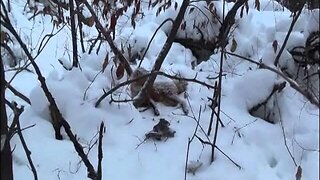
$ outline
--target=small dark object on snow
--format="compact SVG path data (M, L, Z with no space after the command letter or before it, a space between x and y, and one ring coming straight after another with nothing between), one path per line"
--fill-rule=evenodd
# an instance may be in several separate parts
M146 138L146 139L150 139L150 138L155 140L159 140L166 139L170 137L174 137L174 135L176 131L172 130L169 126L170 126L170 123L166 120L162 118L161 118L158 124L156 124L153 128L153 130L145 134Z

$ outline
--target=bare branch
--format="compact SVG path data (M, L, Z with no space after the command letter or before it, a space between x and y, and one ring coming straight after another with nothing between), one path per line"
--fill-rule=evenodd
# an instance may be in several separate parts
M60 122L63 117L62 116L52 95L49 90L44 78L40 70L40 69L36 63L34 58L30 53L27 48L27 47L18 34L15 29L12 25L9 18L7 14L3 14L3 12L1 12L1 16L2 18L1 22L3 26L9 30L16 39L27 56L35 70L42 88L50 104L50 108L52 117L52 121L55 132L56 139L57 139L61 140L62 138L60 131L61 126Z
M318 99L311 93L307 90L305 90L301 87L299 85L296 81L289 77L279 70L271 67L263 63L259 62L256 61L249 58L244 57L240 55L229 52L226 52L227 54L238 57L242 59L252 63L258 65L259 68L266 69L271 71L277 74L283 78L289 83L291 87L300 93L312 103L318 107L320 107L320 103Z
M15 55L12 49L5 43L1 43L0 45L5 49L7 50L9 54L12 58L12 60L14 63L14 65L16 65L18 61L16 56Z
M237 1L236 1L232 8L230 10L227 14L223 21L223 22L219 31L218 39L218 43L220 47L224 47L226 46L228 42L228 38L227 38L229 34L230 30L232 26L235 22L235 17L237 10L248 0L239 0ZM225 6L225 1L223 1L223 2ZM224 11L224 8L223 9Z
M76 135L75 136L71 130L71 128L67 121L63 118L61 122L61 123L65 130L68 136L72 142L78 154L81 158L87 168L88 173L88 177L94 180L97 178L97 173L95 171L93 166L89 160L87 155L84 152L83 148L79 142L78 141Z
M215 82L215 85L216 89L215 87L213 94L211 99L210 97L211 102L210 109L211 107L211 112L209 124L208 128L207 135L210 136L212 128L214 116L216 112L215 113L215 108L216 108L218 103L217 102L217 97L218 93L217 88L217 82Z
M237 167L240 169L242 169L242 167L234 161L225 153L219 148L215 145L215 147L211 142L207 141L204 141L203 139L196 135L197 138L201 143L209 145L213 148L211 149L214 149L214 147L220 152L228 159ZM211 158L213 158L212 155Z
M197 83L207 87L208 88L215 88L215 87L202 81L196 79L197 76L196 76L193 78L183 78L176 76L169 75L163 72L158 71L154 71L154 72L149 73L145 75L143 75L135 79L132 79L119 84L111 89L107 92L104 92L104 93L97 101L95 105L95 107L98 107L102 100L120 88L124 86L140 80L155 74L158 75L160 75L173 79L185 81Z
M186 158L185 163L185 167L184 172L185 170L184 175L184 180L187 180L187 169L189 157L189 151L191 142L192 142L190 138L188 138L187 149Z
M281 55L284 50L290 36L294 26L299 17L302 12L304 5L304 3L303 3L300 8L297 14L294 15L288 31L284 41L275 59L274 64L277 67L279 60Z
M30 99L21 93L13 87L12 86L11 84L10 84L6 81L5 80L6 86L12 93L20 98L29 104L31 104L31 103Z
M98 32L98 36L94 39L93 43L90 45L89 49L88 54L92 54L91 53L96 44L99 40L102 40L101 36L101 32Z
M104 122L102 121L100 126L99 135L98 153L98 161L97 176L97 180L101 180L102 178L102 160L103 156L102 145L102 141L103 135L105 131L105 129Z
M69 2L70 10L71 26L72 41L73 55L73 67L78 67L79 62L78 59L78 55L77 51L78 53L77 46L77 32L75 22L75 17L74 4L73 0L70 0Z
M25 152L32 172L34 177L34 180L38 180L38 177L37 172L32 160L31 156L31 152L28 148L25 140L23 136L22 131L21 129L19 120L20 116L24 110L24 108L22 105L21 108L18 108L16 103L13 103L14 110L13 108L14 114L14 120L12 121L16 121L17 128L17 132L20 139Z
M181 6L177 16L173 23L172 28L163 47L158 56L153 67L152 72L157 71L159 71L163 62L171 47L173 43L181 23L184 17L185 12L189 4L189 0L184 0ZM145 101L148 96L146 95L150 94L148 92L151 88L156 78L156 74L149 76L146 82L142 88L138 96L139 98L134 103L135 106L141 106Z
M115 44L111 36L110 35L111 32L110 29L106 30L107 29L103 27L98 18L96 14L91 6L87 1L85 1L83 2L90 12L93 17L95 21L96 27L105 37L112 50L116 56L120 60L121 64L123 64L128 75L130 76L132 72L132 70L128 62L124 56Z
M82 21L78 21L79 32L80 40L81 47L82 51L82 53L85 53L84 41L83 32L83 26L82 22L83 23ZM77 16L78 18L81 14L80 6L80 2L76 0L75 0L76 6L76 10Z
M278 92L278 93L282 91L285 87L286 86L286 82L284 81L285 82L278 83L273 85L273 87L272 91L263 102L259 103L250 109L249 112L251 114L259 109L261 108L259 107L265 106L272 97L274 95Z
M168 18L162 22L153 34L153 35L150 40L145 51L144 52L144 53L138 66L139 67L140 67L148 50L149 50L151 43L158 31L166 22L171 21L173 24L173 19L169 18Z

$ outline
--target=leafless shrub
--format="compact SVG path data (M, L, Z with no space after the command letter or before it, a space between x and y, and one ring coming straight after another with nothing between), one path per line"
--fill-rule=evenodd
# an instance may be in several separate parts
M320 74L319 70L320 62L320 35L319 31L315 31L315 32L310 33L306 41L305 46L298 46L293 48L290 52L295 62L296 67L296 71L287 72L289 75L296 79L299 84L304 88L311 92L318 100L319 98L319 82Z

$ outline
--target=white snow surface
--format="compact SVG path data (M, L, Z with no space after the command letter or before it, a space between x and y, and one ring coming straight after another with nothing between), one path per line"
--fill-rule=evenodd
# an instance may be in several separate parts
M155 117L150 109L141 113L130 103L110 103L111 97L104 99L98 108L93 105L102 94L121 82L127 81L127 77L117 80L112 60L103 73L101 71L105 56L110 49L104 42L98 54L79 53L81 69L65 70L57 60L62 59L64 65L71 61L72 49L71 36L69 28L65 28L51 39L36 61L45 77L48 86L63 116L67 120L86 152L91 148L88 154L89 159L96 170L98 165L97 145L91 147L96 139L99 126L102 120L107 128L103 138L103 152L102 173L103 179L122 180L176 180L184 178L188 139L191 138L197 126L196 120L200 114L199 125L196 134L207 141L206 133L209 125L211 112L208 97L212 97L213 90L198 84L190 82L186 93L190 115L185 116L179 107L167 107L159 103L160 117ZM202 165L194 174L187 174L187 180L294 180L299 165L302 167L302 180L319 180L319 109L288 85L277 96L282 124L278 120L274 125L249 114L249 109L261 102L271 93L274 84L285 81L271 71L259 69L255 65L236 57L226 56L223 65L224 76L222 82L221 120L225 126L218 129L217 146L224 154L215 149L215 160L210 164L211 146L202 144L195 138L190 145L188 158L189 162L201 161ZM87 179L87 170L74 148L73 144L62 129L64 140L56 140L50 120L49 104L38 82L35 74L28 72L22 72L12 82L13 86L31 99L32 106L27 104L7 91L8 100L15 100L26 107L20 119L22 127L34 125L23 132L40 180L76 180ZM235 53L258 60L273 67L273 61L283 42L292 20L291 13L274 1L261 0L261 11L254 9L254 0L249 0L249 13L240 18L239 13L236 18L237 27L232 34L237 43ZM136 53L144 49L162 21L169 17L174 18L178 12L172 7L156 16L157 8L148 9L148 2L142 4L145 17L137 22L134 30L124 16L120 18L115 40L118 46L130 44ZM170 74L179 73L184 77L197 79L213 85L216 80L206 78L217 76L220 64L220 53L213 54L208 61L203 62L193 69L191 64L195 59L190 50L175 42L160 69ZM50 16L36 16L34 20L27 20L32 14L23 12L25 2L15 0L11 2L13 8L10 15L14 25L28 45L36 49L40 46L38 40L53 29ZM319 10L304 10L294 29L284 52L280 59L280 64L290 67L291 57L287 50L297 45L303 45L309 33L319 26ZM14 176L16 180L32 180L33 176L18 136L14 136L10 142L13 148ZM141 65L150 70L166 39L171 26L168 22L156 35ZM164 118L171 123L170 127L176 131L175 136L164 141L144 140L146 134L158 123L160 118ZM113 93L112 98L118 100L131 99L128 85ZM179 37L190 36L196 39L200 37L188 26L185 32L179 31ZM95 28L85 26L83 30L87 39L97 35ZM188 19L196 18L198 12L196 10L188 15ZM279 46L275 53L271 43L276 40ZM222 12L222 2L216 2L218 13ZM8 71L5 78L9 81L15 72ZM218 30L208 28L207 38ZM212 143L214 136L214 130L208 138ZM234 3L227 3L226 10L230 9ZM8 110L9 120L13 118L12 112ZM239 168L229 160L227 156L241 167ZM194 3L200 8L204 3ZM227 49L231 49L231 39ZM318 21L310 22L318 18Z

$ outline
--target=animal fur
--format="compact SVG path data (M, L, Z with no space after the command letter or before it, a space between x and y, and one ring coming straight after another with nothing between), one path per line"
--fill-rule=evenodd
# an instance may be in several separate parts
M186 91L187 87L187 83L186 81L178 80L169 80L171 81L160 82L156 82L154 83L152 88L149 92L149 96L152 100L156 102L160 102L167 106L175 106L180 105L182 109L185 114L188 114L188 109L187 109L185 101L179 98L178 95ZM147 79L147 77L134 82L130 85L131 97L133 98L138 95L143 86ZM149 73L148 71L143 68L139 67L132 74L130 78L131 79L135 79L140 77ZM150 106L150 104L146 104L143 106Z

